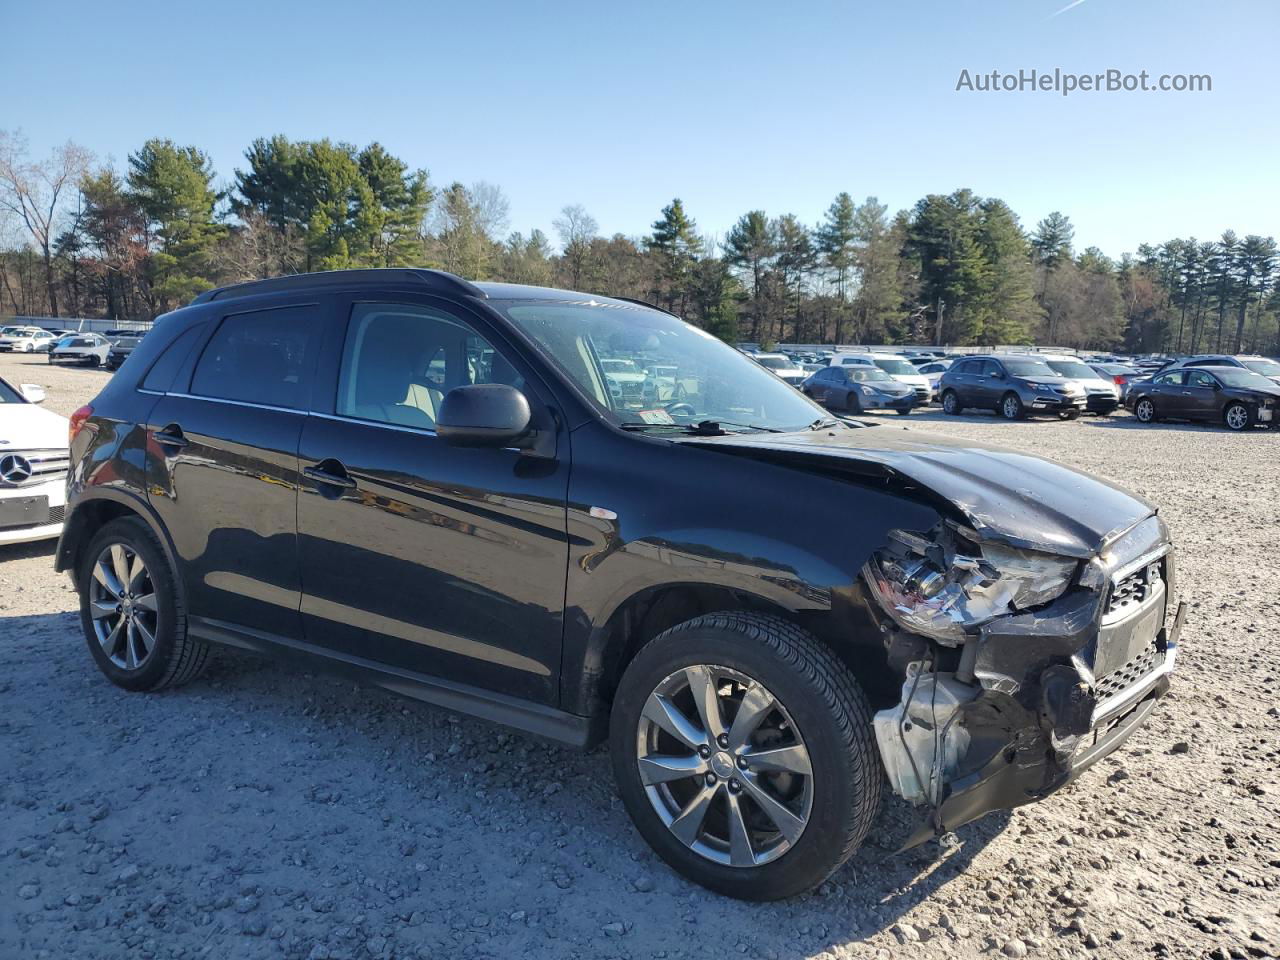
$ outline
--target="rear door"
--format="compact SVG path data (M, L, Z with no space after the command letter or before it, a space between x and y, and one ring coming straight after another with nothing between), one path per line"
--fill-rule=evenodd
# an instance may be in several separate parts
M298 508L303 623L308 642L340 657L438 677L547 704L557 703L568 554L566 516L569 437L551 416L547 387L484 317L435 298L396 293L381 300L346 300L338 307L337 333L325 354L326 387L303 431L300 460L304 477ZM436 435L435 423L443 398L452 388L473 383L505 383L523 391L543 428L557 433L554 459L531 458L515 450L453 447Z
M1153 379L1149 392L1158 412L1162 415L1177 417L1186 416L1186 399L1182 393L1187 370L1179 369L1159 374Z
M151 502L172 537L179 558L190 617L293 638L300 636L296 517L299 476L297 454L319 350L322 312L318 303L293 303L265 309L239 310L217 318L153 408L147 424L148 480Z

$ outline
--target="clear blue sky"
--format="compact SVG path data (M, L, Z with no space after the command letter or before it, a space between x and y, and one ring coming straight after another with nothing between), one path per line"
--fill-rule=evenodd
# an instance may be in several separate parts
M1054 17L1070 0L897 0L829 2L464 2L172 2L21 4L8 0L3 15L7 35L0 128L22 127L37 152L70 137L119 163L151 135L197 145L209 152L226 183L250 139L265 134L382 143L442 184L485 180L501 186L511 202L511 229L550 228L560 206L581 202L607 232L644 233L665 203L679 195L704 232L722 233L747 209L794 213L812 224L841 189L903 208L927 193L966 187L1007 200L1027 227L1057 208L1075 222L1077 246L1098 245L1112 255L1175 236L1215 237L1223 230L1280 234L1280 142L1276 90L1280 5L1276 0L1086 0ZM1055 68L1082 73L1106 70L1212 74L1212 93L1000 93L956 93L959 72Z

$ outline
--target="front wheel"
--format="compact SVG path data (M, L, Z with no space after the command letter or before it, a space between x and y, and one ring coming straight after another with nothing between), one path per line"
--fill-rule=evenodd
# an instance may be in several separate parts
M852 414L863 414L863 409L859 397L855 392L851 391L846 394L845 408L847 413Z
M188 636L185 610L173 570L149 526L134 516L110 521L93 537L83 554L77 577L83 630L92 656L102 672L113 683L125 689L153 691L189 681L199 674L207 659L208 645Z
M1010 392L1004 396L1002 400L1000 410L1005 419L1010 420L1016 420L1021 419L1024 415L1024 409L1021 399L1014 393Z
M1134 408L1134 413L1137 419L1143 423L1152 423L1157 418L1153 401L1147 398L1142 398L1136 404Z
M1253 413L1243 403L1231 403L1224 412L1224 420L1229 429L1236 431L1242 431L1252 426L1254 421Z
M912 414L912 408L901 408L897 410L897 414L904 416Z
M943 393L942 400L942 407L944 414L951 415L959 415L961 411L958 395L952 390L948 390Z
M1074 409L1072 410L1068 410L1060 411L1059 416L1061 420L1075 420L1080 418L1080 411Z
M809 633L781 618L756 613L726 612L699 617L668 630L643 647L624 672L613 704L610 732L611 759L621 796L639 832L665 861L684 876L717 892L747 900L777 900L811 890L838 869L861 843L878 811L883 777L875 748L869 703L851 672Z

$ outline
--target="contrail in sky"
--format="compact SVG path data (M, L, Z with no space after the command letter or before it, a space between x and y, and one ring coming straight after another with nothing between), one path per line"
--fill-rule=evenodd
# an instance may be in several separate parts
M1051 15L1051 18L1056 17L1085 2L1085 0L1071 0L1073 1Z

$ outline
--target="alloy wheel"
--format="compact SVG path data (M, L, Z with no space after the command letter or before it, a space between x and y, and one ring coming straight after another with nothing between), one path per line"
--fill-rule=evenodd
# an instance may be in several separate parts
M1249 419L1249 415L1247 410L1243 405L1235 404L1228 408L1226 412L1226 421L1228 426L1234 430L1242 430L1248 425Z
M132 671L141 668L154 653L158 623L158 609L154 583L140 555L126 543L118 542L109 545L101 552L94 564L89 585L89 605L94 634L104 653L116 667Z
M1139 401L1135 409L1135 413L1138 419L1143 422L1149 422L1153 419L1154 413L1154 408L1151 401L1145 399Z
M1019 402L1014 396L1007 396L1004 401L1004 407L1003 411L1004 415L1007 419L1016 419L1019 412Z
M797 843L809 820L812 804L812 766L806 745L785 708L761 683L735 669L700 663L682 669L666 677L647 698L637 729L636 752L640 778L654 811L677 839L705 859L735 867L759 866L779 858Z

